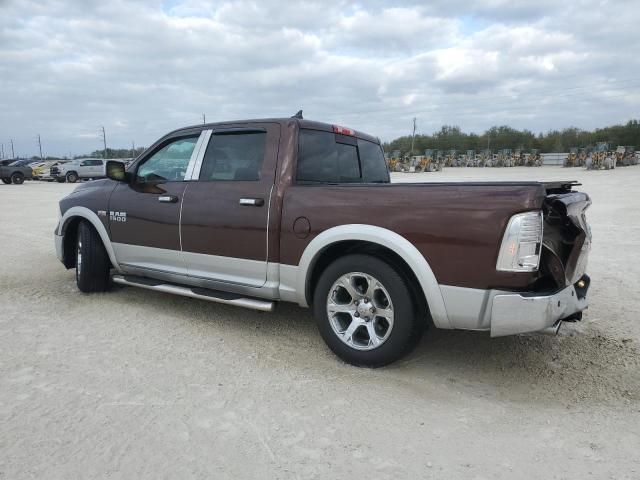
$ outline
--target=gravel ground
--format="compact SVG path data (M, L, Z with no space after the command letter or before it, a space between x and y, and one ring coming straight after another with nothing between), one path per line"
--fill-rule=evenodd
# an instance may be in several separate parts
M0 186L0 479L175 478L408 478L541 478L640 478L640 297L640 166L601 173L547 166L535 169L448 169L441 173L395 174L394 181L431 181L469 179L578 179L594 200L588 215L595 235L589 271L592 277L591 306L581 323L565 325L558 337L523 336L494 339L483 333L431 330L408 359L377 371L343 365L326 349L307 310L281 304L273 315L130 288L115 288L107 294L83 295L76 290L72 271L66 271L55 258L52 234L57 218L57 201L74 186L29 182L22 186Z

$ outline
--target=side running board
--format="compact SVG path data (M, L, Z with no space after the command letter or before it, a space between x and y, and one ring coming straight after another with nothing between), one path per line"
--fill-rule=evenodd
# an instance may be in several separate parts
M247 298L237 294L201 288L184 286L173 284L142 277L124 275L113 275L112 279L114 283L131 286L193 298L248 308L261 311L272 312L275 306L275 302L271 301L254 298Z

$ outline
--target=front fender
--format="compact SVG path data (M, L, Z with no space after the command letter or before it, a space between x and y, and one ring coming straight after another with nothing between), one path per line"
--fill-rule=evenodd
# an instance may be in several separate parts
M57 228L55 234L63 239L65 235L68 226L74 219L81 218L91 223L99 235L101 239L113 266L117 271L122 272L116 258L108 233L104 225L99 218L96 213L86 207L74 206L65 211L60 220ZM64 240L55 240L59 242Z

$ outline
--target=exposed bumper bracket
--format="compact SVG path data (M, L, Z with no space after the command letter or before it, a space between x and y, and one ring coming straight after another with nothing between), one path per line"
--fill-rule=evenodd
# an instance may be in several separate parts
M496 295L493 299L491 318L491 337L542 331L557 326L558 322L566 318L575 317L575 314L587 308L588 304L585 295L580 298L574 286L572 285L554 294L545 296L528 296L517 293Z

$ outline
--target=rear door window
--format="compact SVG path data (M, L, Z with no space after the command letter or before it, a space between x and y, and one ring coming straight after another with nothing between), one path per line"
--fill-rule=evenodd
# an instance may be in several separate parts
M299 136L298 161L296 178L300 183L352 183L389 182L389 177L381 147L376 143L330 132L305 129L301 129Z
M249 131L251 132L216 133L212 135L204 157L199 181L255 181L259 180L265 153L266 132L262 131Z

